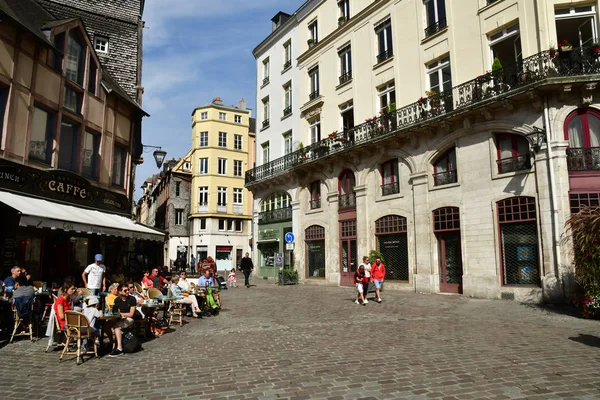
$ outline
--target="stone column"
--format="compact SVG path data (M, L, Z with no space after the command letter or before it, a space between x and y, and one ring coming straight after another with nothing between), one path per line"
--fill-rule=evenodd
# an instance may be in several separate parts
M326 230L326 237L325 241L326 245L326 281L329 283L339 285L340 281L340 273L339 244L340 239L339 235L338 204L339 206L338 191L333 191L326 194L329 205L330 213L326 219L328 222L328 230Z
M356 195L356 204L357 236L357 266L362 262L362 255L369 255L371 241L369 228L372 221L369 221L368 205L367 198L367 185L362 185L360 186L355 186L354 190Z
M415 291L428 293L435 292L434 271L435 270L432 264L432 254L430 246L432 242L432 232L430 216L431 210L429 210L428 199L427 172L418 172L410 176L409 181L412 187L414 213L414 231L411 233L415 236L413 241L416 245L415 256L416 254L416 271L414 271L413 280Z

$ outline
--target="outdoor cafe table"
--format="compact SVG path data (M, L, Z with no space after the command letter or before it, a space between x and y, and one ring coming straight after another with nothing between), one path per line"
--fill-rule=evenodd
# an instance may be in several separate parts
M150 327L152 315L154 314L155 309L159 308L164 306L166 309L166 305L160 303L156 303L152 300L146 300L140 305L147 310L145 312L146 326L146 333L150 332Z
M100 337L99 339L100 343L100 347L101 349L103 344L104 326L106 321L119 319L121 318L121 314L120 313L116 313L106 314L102 313L104 314L102 316L97 318L98 320L103 321L100 325Z
M167 315L166 317L167 311L167 302L175 300L177 300L177 297L172 296L168 296L160 295L162 296L157 296L153 298L164 302L165 304L165 306L163 310L163 320L167 321Z

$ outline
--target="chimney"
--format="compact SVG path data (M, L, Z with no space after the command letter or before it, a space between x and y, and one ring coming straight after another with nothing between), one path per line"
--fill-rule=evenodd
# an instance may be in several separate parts
M238 103L237 108L238 106L238 109L245 111L246 109L246 103L243 97Z
M222 99L219 97L217 97L213 99L212 103L216 105L223 105Z

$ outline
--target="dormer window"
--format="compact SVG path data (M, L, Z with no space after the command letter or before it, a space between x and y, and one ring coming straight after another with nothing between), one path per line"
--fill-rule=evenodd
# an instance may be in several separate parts
M108 52L108 39L107 37L99 36L95 36L94 39L94 47L96 52L99 53L103 53L107 54Z
M81 86L83 86L83 82L85 59L85 48L81 40L77 31L71 30L68 37L66 69L66 78L76 83Z

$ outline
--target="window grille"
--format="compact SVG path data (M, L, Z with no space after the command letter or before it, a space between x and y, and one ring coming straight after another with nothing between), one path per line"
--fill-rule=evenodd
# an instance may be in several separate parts
M571 213L574 214L578 213L582 208L587 207L600 206L600 191L595 193L570 193L570 205Z
M312 225L305 230L305 240L307 241L318 240L324 240L325 238L325 230L323 227L316 225Z
M356 227L356 220L348 220L346 221L341 221L341 237L344 238L349 238L356 237L357 230Z
M406 233L407 227L406 218L401 216L395 215L390 215L381 218L376 221L375 226L376 235L388 234L397 233Z
M515 197L507 199L498 202L498 217L500 223L528 221L535 221L536 219L535 198L531 197Z
M433 211L434 225L434 232L438 232L458 230L460 229L459 208L455 207L444 207Z

